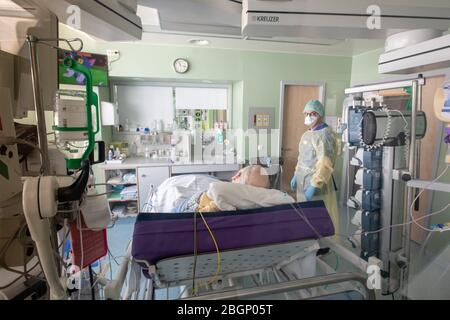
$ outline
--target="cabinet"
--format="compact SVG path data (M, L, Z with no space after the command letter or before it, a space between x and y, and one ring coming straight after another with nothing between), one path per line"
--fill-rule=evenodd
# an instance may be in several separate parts
M139 207L141 212L143 212L148 203L151 190L156 190L164 181L170 177L170 171L168 166L162 166L160 167L145 167L137 168L138 187L139 203Z
M108 200L114 215L120 218L125 217L135 217L138 212L148 212L147 208L150 198L151 190L156 190L164 181L173 176L188 174L212 174L223 180L229 180L241 166L234 164L221 165L199 164L189 164L181 165L156 163L149 166L145 159L133 159L131 158L120 164L104 164L99 166L103 173L103 180L107 185L105 189L100 192L108 192Z
M138 203L137 188L136 169L119 169L115 168L113 169L104 169L104 180L106 183L106 191L108 194L108 200L113 216L116 216L120 218L134 216L138 213Z

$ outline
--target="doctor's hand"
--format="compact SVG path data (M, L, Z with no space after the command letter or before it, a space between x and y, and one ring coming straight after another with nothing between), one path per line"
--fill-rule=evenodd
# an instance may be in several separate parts
M297 189L297 177L295 174L291 180L290 184L291 188L292 191L296 191Z
M310 185L306 190L305 193L305 197L307 201L311 201L316 193L317 193L319 189L314 187Z

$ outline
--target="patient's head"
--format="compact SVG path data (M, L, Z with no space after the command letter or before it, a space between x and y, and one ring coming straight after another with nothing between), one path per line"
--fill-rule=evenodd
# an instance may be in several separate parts
M262 166L258 165L253 165L246 167L237 172L237 173L232 179L232 183L237 183L249 185L256 187L265 188L269 188L269 180L268 175L266 171Z

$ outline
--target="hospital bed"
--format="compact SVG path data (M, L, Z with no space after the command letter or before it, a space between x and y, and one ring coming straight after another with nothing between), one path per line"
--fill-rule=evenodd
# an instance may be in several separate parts
M358 272L335 274L327 268L319 274L318 269L325 262L319 261L321 255L330 249L326 246L321 245L320 241L334 235L334 228L323 201L282 205L269 208L200 214L188 213L183 214L141 213L137 219L132 240L125 258L120 267L115 280L105 287L105 297L109 299L155 299L155 289L182 288L179 298L190 299L217 299L250 298L266 295L282 299L309 299L321 296L331 296L339 292L347 292L355 289L348 281L356 281L364 285L367 278L363 273ZM343 283L348 283L325 293L320 287ZM364 298L373 298L373 292L365 292L362 285L358 290Z

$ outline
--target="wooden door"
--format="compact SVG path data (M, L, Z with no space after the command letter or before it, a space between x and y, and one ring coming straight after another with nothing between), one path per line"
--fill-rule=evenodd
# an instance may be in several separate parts
M299 142L303 133L308 129L304 122L303 109L308 101L316 99L320 100L320 86L294 85L286 85L284 95L283 118L282 136L281 147L281 153L284 162L282 180L282 190L288 191L291 195L296 196L295 192L292 192L290 188L290 182L295 170L297 163Z
M418 174L419 179L429 181L434 180L434 167L436 163L437 148L440 148L441 144L437 142L442 133L440 128L442 128L441 123L434 115L433 107L436 90L442 86L446 78L442 77L426 78L426 84L423 88L422 95L422 110L426 113L427 119L427 131L425 137L421 140L420 147L420 170ZM429 206L431 199L431 192L423 192L419 200L419 210L414 212L414 217L418 218L423 216L429 212ZM415 242L422 243L424 230L421 229L413 224L411 237ZM428 219L419 220L420 225L426 225Z

